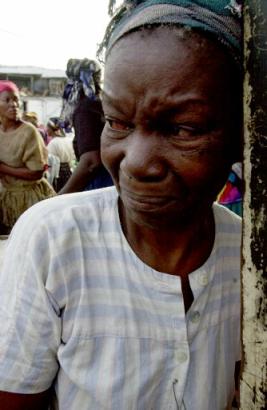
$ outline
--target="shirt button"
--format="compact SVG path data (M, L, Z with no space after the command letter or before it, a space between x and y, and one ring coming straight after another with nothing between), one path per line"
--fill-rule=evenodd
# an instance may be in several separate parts
M187 361L188 355L184 352L177 352L175 356L176 356L176 360L180 363L182 363L186 361Z
M200 312L198 311L196 311L192 313L190 317L190 321L194 323L198 323L200 319Z
M200 285L205 286L207 285L209 281L208 276L207 274L202 274L201 276L200 274L199 281Z

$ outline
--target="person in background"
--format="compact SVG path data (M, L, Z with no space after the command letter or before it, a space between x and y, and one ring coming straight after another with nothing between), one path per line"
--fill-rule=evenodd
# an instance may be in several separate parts
M50 118L47 124L47 131L51 139L47 147L48 153L58 157L60 162L60 165L58 178L54 179L53 185L56 191L57 192L61 190L71 176L72 172L71 167L72 163L75 159L75 156L71 140L65 136L64 130L61 127L59 118L55 117Z
M41 136L36 127L20 119L20 100L19 91L16 85L9 81L0 80L0 116L1 120L0 129L0 178L1 182L0 203L0 215L1 233L9 233L19 216L29 207L43 199L54 196L55 192L43 176L47 165L47 151Z
M44 141L44 142L46 146L49 142L50 141L47 133L45 129L39 125L39 123L37 113L33 112L24 112L22 116L22 119L27 122L29 122L35 126L37 128L41 135Z
M66 137L70 139L72 142L73 140L75 135L74 132L73 126L66 121L66 122L64 121L62 125L64 126L64 130Z
M47 134L48 134L50 138L50 142L53 138L58 137L65 137L64 129L63 128L60 120L59 117L50 117L48 121L46 127Z
M101 71L99 65L95 61L86 59L82 60L70 59L67 65L67 74L69 78L64 95L64 107L63 112L68 121L73 124L74 131L75 135L73 143L76 156L78 163L71 177L59 193L61 194L75 192L100 188L109 186L113 184L112 179L102 163L100 155L100 138L104 125L102 105L100 98L100 89Z
M105 71L102 98L106 122L101 138L101 157L116 186L93 191L63 195L35 206L17 223L6 251L0 282L0 347L1 355L0 368L1 410L18 409L42 409L54 397L58 410L126 410L130 409L177 410L224 410L230 408L235 388L235 363L240 360L240 264L241 218L215 201L224 185L232 165L239 160L242 138L242 23L238 4L227 0L161 0L131 1L127 0L114 14L105 36ZM29 255L18 270L18 261L22 253ZM30 240L22 241L30 233Z

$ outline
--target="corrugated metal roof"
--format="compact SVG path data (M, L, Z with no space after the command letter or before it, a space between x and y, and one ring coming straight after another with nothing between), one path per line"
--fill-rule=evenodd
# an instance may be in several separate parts
M0 74L27 75L36 75L45 78L66 78L66 75L64 70L58 69L50 69L38 67L30 66L8 66L0 65Z

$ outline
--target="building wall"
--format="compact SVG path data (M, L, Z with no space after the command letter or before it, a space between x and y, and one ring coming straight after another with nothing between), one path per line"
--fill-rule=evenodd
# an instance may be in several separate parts
M50 117L58 117L60 114L62 106L62 97L27 97L29 96L21 98L26 106L26 111L32 111L37 113L40 124L46 125L47 122Z

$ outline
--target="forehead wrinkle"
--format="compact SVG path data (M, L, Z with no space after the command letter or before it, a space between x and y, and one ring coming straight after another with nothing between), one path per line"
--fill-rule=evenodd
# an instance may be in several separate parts
M113 109L122 114L128 116L132 119L137 116L143 119L161 114L172 115L182 112L203 112L209 109L212 98L208 94L200 71L199 76L192 76L192 72L195 67L191 60L187 61L187 68L179 71L179 81L174 81L177 70L175 66L169 65L167 72L163 70L164 65L159 67L157 62L147 56L148 60L144 65L144 61L136 60L136 56L131 56L130 60L125 65L117 64L116 59L113 53L109 60L109 69L106 73L104 84L103 99L105 103L109 104L108 108ZM126 70L128 76L125 80L124 76ZM144 72L150 73L144 77ZM118 50L119 57L122 50ZM158 70L154 69L154 65Z
M145 95L141 104L152 115L163 114L175 115L176 114L189 112L191 113L194 111L203 113L209 109L208 101L200 96L195 95L191 93L180 95L174 94L165 96L161 92L156 94L150 95L149 94Z

